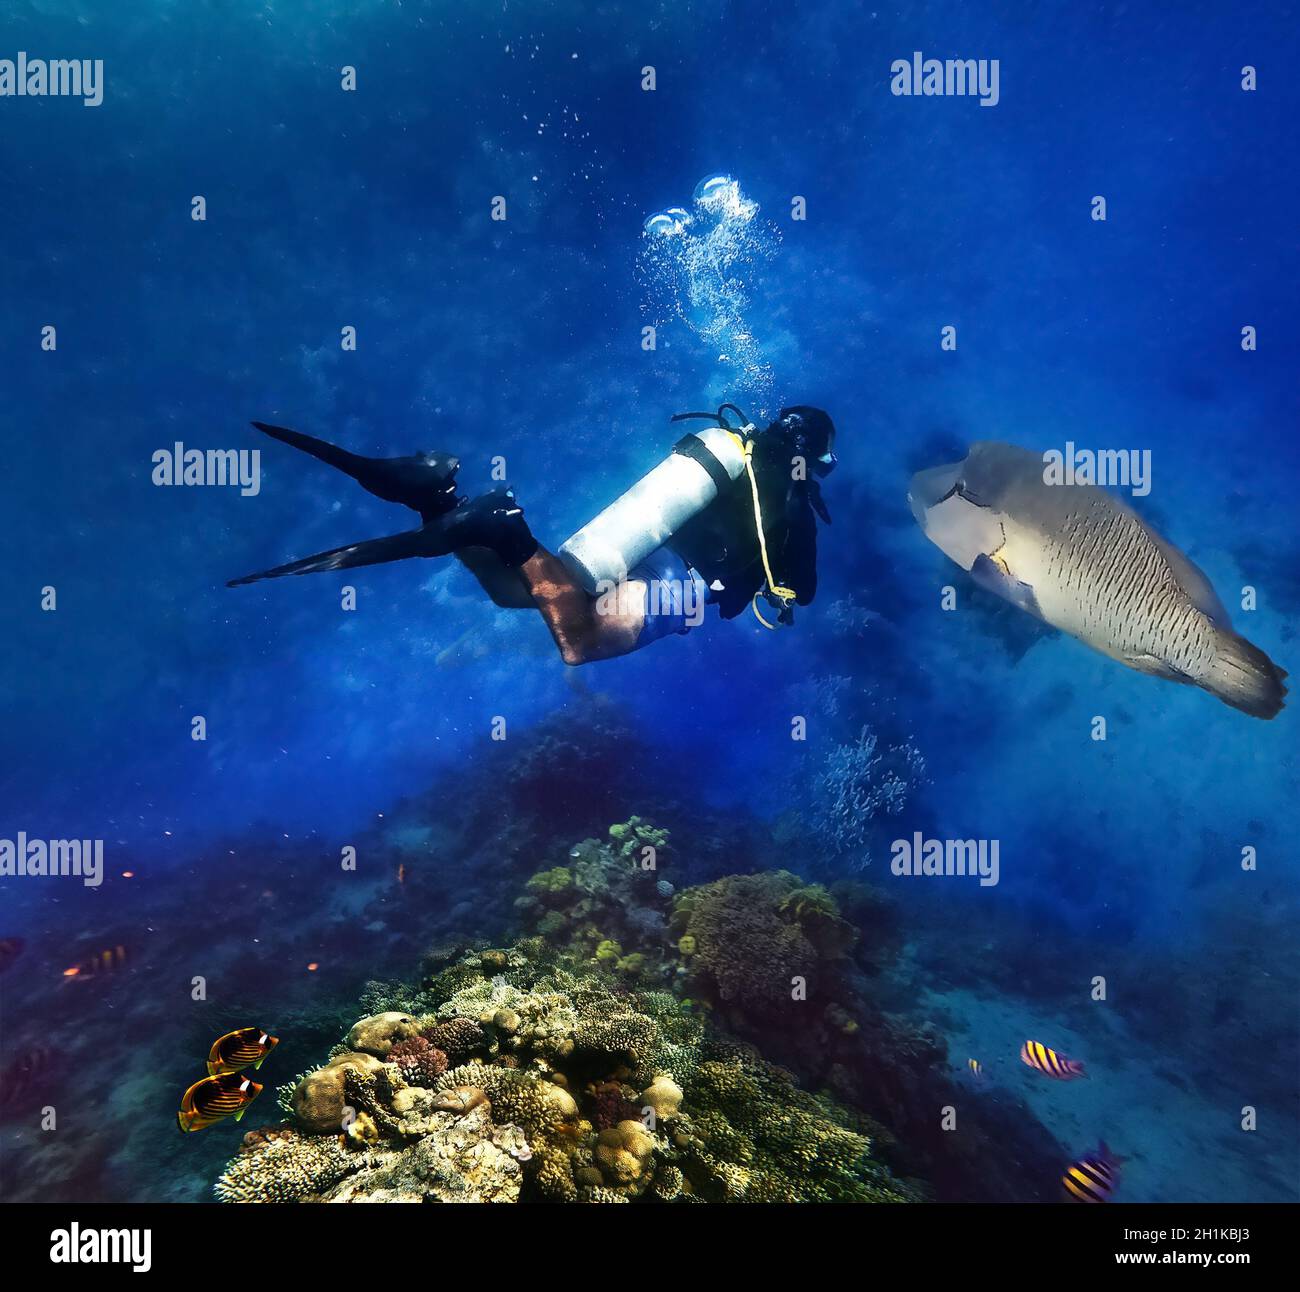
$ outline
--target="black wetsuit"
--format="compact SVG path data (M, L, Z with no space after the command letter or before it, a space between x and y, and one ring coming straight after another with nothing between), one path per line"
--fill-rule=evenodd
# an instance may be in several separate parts
M744 611L766 582L755 526L752 492L748 472L744 472L707 507L676 531L666 545L699 573L710 589L710 601L718 606L722 618L731 619ZM816 593L816 513L828 520L815 481L792 480L792 447L780 437L764 433L754 439L753 459L769 561L775 581L796 591L796 604L808 605Z

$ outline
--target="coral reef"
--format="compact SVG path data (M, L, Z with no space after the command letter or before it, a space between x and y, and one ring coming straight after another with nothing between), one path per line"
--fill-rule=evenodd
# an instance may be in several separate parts
M414 1019L400 1011L386 1011L360 1020L351 1029L347 1038L347 1045L351 1050L364 1052L385 1059L395 1044L418 1036L420 1026Z
M686 973L687 991L726 1013L730 1026L744 1028L746 1024L806 1028L809 1013L824 1011L836 998L838 981L847 969L846 956L856 940L855 929L840 917L834 899L821 885L808 885L787 870L748 876L732 876L681 893L674 901L671 926Z
M303 1076L291 1090L292 1138L263 1133L226 1169L217 1194L226 1199L575 1201L588 1203L906 1201L929 1195L911 1176L936 1181L941 1197L1024 1197L1023 1162L1050 1157L1041 1178L1054 1179L1054 1149L1040 1147L1041 1131L1014 1102L968 1110L961 1138L942 1134L933 1111L958 1098L938 1035L882 1011L886 967L899 947L891 912L876 892L858 881L829 888L777 869L678 888L660 875L660 861L679 858L667 831L635 817L569 850L562 865L542 863L515 902L520 936L503 945L450 946L428 956L419 983L369 983L362 995L366 1011L322 1066Z
M535 873L514 905L527 927L555 945L595 961L630 982L648 982L660 976L652 954L661 944L674 885L660 876L660 867L673 859L668 832L633 816L626 822L610 826L606 842L590 838L570 850L568 864Z
M420 1030L390 1045L387 1063L361 1052L342 1055L303 1079L295 1106L310 1114L290 1139L257 1137L228 1167L216 1186L222 1200L541 1200L597 1202L851 1198L906 1201L919 1195L891 1177L851 1113L827 1097L811 1097L754 1051L717 1036L707 1021L669 992L616 990L600 969L565 968L535 940L505 952L505 972L486 972L481 953L465 957L445 999L414 993L432 1007L426 1015L385 1010ZM427 1080L407 1062L437 1051L429 1039L455 1036L465 1061ZM350 1030L348 1040L381 1045L398 1025L378 1029L372 1016ZM324 1123L327 1086L330 1115L339 1105L344 1134L310 1135ZM814 893L805 908L826 915Z
M328 1188L355 1170L362 1159L341 1145L339 1137L292 1134L248 1140L238 1156L232 1160L214 1186L215 1195L223 1202L264 1203L304 1201L318 1198Z
M511 1149L521 1142L512 1128L494 1126L488 1105L481 1103L463 1113L433 1113L425 1132L407 1146L371 1150L358 1167L322 1195L321 1201L412 1202L513 1202L519 1199L522 1176L520 1161Z
M856 855L859 866L868 864L874 824L881 816L895 816L901 813L913 791L925 781L926 760L914 743L907 741L880 748L877 733L864 725L855 741L835 745L828 753L814 783L813 807L810 813L810 825L823 844L836 853Z
M319 1133L339 1130L342 1124L345 1104L345 1084L348 1071L371 1073L382 1070L382 1063L371 1054L357 1052L346 1052L328 1061L326 1065L302 1077L293 1090L291 1108L294 1118L304 1129Z
M835 1201L882 1202L918 1196L898 1184L872 1157L872 1140L850 1127L845 1113L830 1098L813 1096L797 1088L788 1072L733 1054L729 1059L701 1064L692 1096L704 1111L673 1137L681 1146L681 1164L707 1200L765 1202Z
M434 1046L426 1035L418 1035L409 1039L394 1044L389 1053L389 1061L395 1064L406 1081L414 1085L431 1085L448 1069L448 1055Z

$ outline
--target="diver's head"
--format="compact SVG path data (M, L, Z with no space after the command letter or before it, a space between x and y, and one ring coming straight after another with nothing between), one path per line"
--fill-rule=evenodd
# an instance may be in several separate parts
M810 471L818 477L826 477L836 464L837 459L834 453L835 427L829 415L823 410L809 406L791 406L780 410L777 419L768 426L767 433L774 433L787 441L795 453L804 458Z

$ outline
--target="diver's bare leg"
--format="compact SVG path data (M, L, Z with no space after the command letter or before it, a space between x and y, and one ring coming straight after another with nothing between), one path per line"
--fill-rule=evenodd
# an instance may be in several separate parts
M645 620L645 587L640 580L629 581L619 606L598 611L598 602L579 585L563 562L540 545L536 552L519 567L519 571L566 664L574 665L628 654L634 650Z

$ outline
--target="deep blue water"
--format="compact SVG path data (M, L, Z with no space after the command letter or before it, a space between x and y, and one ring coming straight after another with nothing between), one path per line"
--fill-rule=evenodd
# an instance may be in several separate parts
M962 577L919 532L906 505L908 475L977 439L1149 449L1155 469L1145 513L1205 569L1231 607L1250 584L1259 609L1235 615L1238 628L1295 673L1300 557L1295 324L1300 189L1295 164L1297 16L1292 4L878 6L825 3L122 5L46 0L7 6L0 54L104 59L104 102L0 98L0 331L5 521L0 835L105 838L110 876L146 860L154 876L178 875L217 838L318 838L332 851L404 796L489 757L494 716L514 734L606 695L623 705L664 771L710 805L769 819L810 796L823 757L865 725L922 751L928 769L899 830L1000 839L1003 882L987 890L894 879L884 853L821 863L833 869L864 862L911 916L913 936L945 939L944 922L1020 926L1039 940L1034 956L992 938L980 955L1056 979L1055 937L1097 950L1062 991L1080 993L1121 954L1142 956L1144 982L1245 951L1238 1006L1277 1049L1251 1059L1236 1095L1207 1094L1149 1155L1202 1141L1197 1116L1235 1128L1239 1103L1269 1102L1267 1159L1279 1177L1295 1166L1296 1112L1279 1097L1294 1042L1297 780L1294 707L1259 723L1194 690L1147 679L974 599L971 614L940 612L939 588ZM450 560L225 589L226 578L408 523L324 468L257 438L249 419L283 423L373 454L439 447L460 455L465 489L485 489L497 454L541 538L554 546L657 460L677 436L668 416L733 398L757 417L790 402L825 406L840 428L816 602L783 634L742 617L579 672L563 668L538 617L496 610ZM643 268L642 221L715 172L731 173L760 210L739 268L748 300L741 316L771 383L756 383L680 318L663 323L653 353L640 344L656 305ZM890 95L890 63L912 53L1000 60L1000 103ZM262 448L262 492L153 486L150 455L180 440L189 448ZM2 881L8 932L78 945L85 938L30 881ZM1194 1196L1278 1197L1257 1171L1232 1167ZM132 891L119 883L98 895L106 923L129 914ZM973 1005L950 1030L973 1043L996 1024ZM1145 1037L1152 1056L1185 1068L1176 1037ZM790 741L793 714L811 719L807 744ZM1245 845L1259 848L1259 873L1239 869ZM359 589L356 611L339 609L343 583ZM1089 738L1094 715L1110 721L1104 745Z

